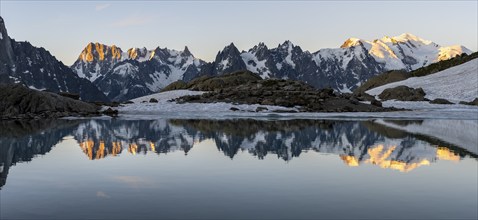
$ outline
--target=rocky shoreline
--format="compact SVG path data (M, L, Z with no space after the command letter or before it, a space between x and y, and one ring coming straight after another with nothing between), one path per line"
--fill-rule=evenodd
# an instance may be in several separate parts
M61 95L49 92L33 90L18 84L0 84L0 111L0 120L23 119L33 119L56 118L71 116L79 116L83 117L88 116L96 116L108 113L108 111L102 111L100 106L90 103L84 102L80 100L76 100L74 95L68 94L63 94Z

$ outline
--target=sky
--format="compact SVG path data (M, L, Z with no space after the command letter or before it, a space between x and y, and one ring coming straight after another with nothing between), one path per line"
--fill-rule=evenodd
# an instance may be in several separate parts
M4 19L9 36L18 41L28 41L35 46L47 48L57 59L70 66L89 42L98 42L109 45L117 45L125 51L132 47L146 47L151 50L157 47L181 50L187 45L194 56L207 61L213 61L217 52L232 42L241 50L248 50L260 42L264 42L270 49L287 40L313 53L323 48L337 48L348 38L353 37L369 40L409 33L445 46L460 44L474 51L478 50L478 1L293 1L101 1L10 1L0 0L0 14Z

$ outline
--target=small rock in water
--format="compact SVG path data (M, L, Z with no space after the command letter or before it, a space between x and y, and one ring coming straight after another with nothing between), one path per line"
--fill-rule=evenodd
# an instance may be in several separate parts
M256 112L267 111L268 111L268 108L260 106L261 107L257 107L256 110Z
M111 116L116 116L118 114L118 110L114 110L111 108L109 108L104 111L101 113Z
M435 99L429 102L432 104L455 104L445 99L440 98L436 98L438 99Z
M478 98L475 98L473 101L469 102L464 101L460 101L459 104L469 105L473 105L478 106Z

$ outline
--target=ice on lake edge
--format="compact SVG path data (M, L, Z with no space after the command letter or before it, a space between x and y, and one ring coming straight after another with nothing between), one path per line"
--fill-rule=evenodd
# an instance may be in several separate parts
M313 119L322 118L400 118L407 119L405 118L453 119L478 120L478 107L457 104L449 105L432 104L425 102L413 102L387 101L382 104L386 107L393 107L412 109L412 111L382 112L360 112L338 113L315 113L311 112L283 113L272 112L278 110L297 110L297 108L288 108L280 106L258 105L260 104L248 105L235 105L231 103L190 103L178 104L169 100L188 95L199 95L205 92L184 90L167 91L138 98L132 100L135 104L126 104L117 108L119 112L119 117L124 118L150 119L155 117L176 118L201 118L216 119L236 117L257 118L309 118ZM265 107L269 110L262 112L254 112L259 107ZM150 98L158 99L158 103L149 103ZM239 109L239 111L233 111L229 109L233 107Z

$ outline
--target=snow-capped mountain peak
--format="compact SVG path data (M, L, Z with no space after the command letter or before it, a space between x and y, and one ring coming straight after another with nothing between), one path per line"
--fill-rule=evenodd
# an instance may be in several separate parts
M346 40L340 47L341 48L347 48L357 46L361 43L362 40L357 38L350 38Z
M398 36L393 37L392 39L398 42L404 42L411 41L418 42L422 43L426 45L432 44L434 42L427 40L425 40L412 34L408 33L404 33Z

